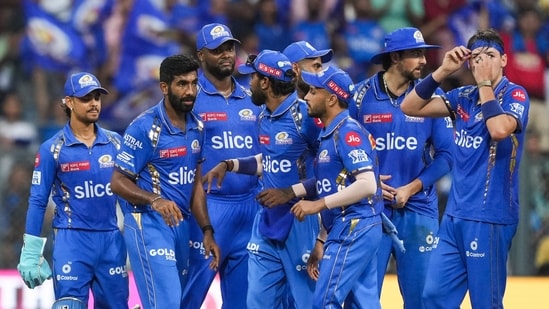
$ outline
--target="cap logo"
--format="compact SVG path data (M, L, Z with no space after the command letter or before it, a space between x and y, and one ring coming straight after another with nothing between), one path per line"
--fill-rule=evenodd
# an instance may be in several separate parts
M421 32L419 31L415 31L414 36L414 37L416 41L416 43L423 43L425 42Z
M231 36L227 30L223 27L219 25L217 26L216 26L210 31L210 35L211 35L213 40L214 40L220 37L227 37Z
M78 81L79 84L81 88L87 87L90 86L99 86L96 80L91 76L87 74L85 75L83 75Z
M327 84L327 87L333 91L336 95L344 99L346 99L349 97L349 93L347 92L339 86L332 80L329 80Z
M282 76L282 70L275 68L269 66L262 63L259 63L257 67L257 70L263 72L267 74L278 78ZM280 66L280 63L277 64Z

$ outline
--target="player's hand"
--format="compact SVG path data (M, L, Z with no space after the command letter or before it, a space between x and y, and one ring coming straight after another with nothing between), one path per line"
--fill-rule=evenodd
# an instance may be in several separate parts
M485 53L480 53L479 55L475 54L475 57L471 59L470 63L469 63L473 77L477 83L488 80L491 80L491 76L492 69L494 62L494 58L489 55ZM499 66L499 59L498 64Z
M393 187L386 184L385 181L389 180L393 176L389 175L380 175L380 179L382 191L383 199L390 201L393 201L395 197L396 191Z
M210 193L211 188L212 184L214 181L214 179L218 179L217 180L216 184L217 188L221 188L222 183L224 179L225 175L227 171L227 164L222 161L221 161L209 171L202 177L202 184L207 183L207 188L206 193Z
M445 53L441 67L445 74L447 76L459 70L465 62L471 58L471 51L464 46L458 46Z
M154 210L161 214L162 217L168 226L178 226L179 222L183 221L183 216L179 208L176 203L170 200L164 199L163 198L155 201L151 206Z
M42 284L46 280L52 277L52 272L48 263L43 256L43 250L47 239L25 233L23 236L23 246L21 251L20 260L17 268L26 286L32 289Z
M290 210L296 217L299 221L303 221L306 215L316 214L326 207L325 205L324 198L313 201L303 200L298 201Z
M263 206L271 208L275 206L286 204L288 202L292 199L296 197L291 187L283 189L278 189L274 188L268 189L262 191L256 196L256 200Z
M396 189L395 193L394 202L391 206L394 208L403 208L411 196L416 193L412 189L411 185L406 185L400 187Z
M324 246L322 242L317 240L313 249L307 262L307 271L310 278L314 280L318 280L319 274L319 266L320 262L322 259L324 251Z
M217 271L219 265L221 254L220 248L218 246L213 237L213 233L210 229L204 233L203 241L205 252L205 257L207 260L210 256L213 257L213 258L209 265L210 269Z

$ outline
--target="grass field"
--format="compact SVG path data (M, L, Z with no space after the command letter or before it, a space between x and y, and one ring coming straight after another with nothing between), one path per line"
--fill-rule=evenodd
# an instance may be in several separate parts
M506 291L504 299L504 307L507 309L549 309L549 277L511 277L508 278ZM403 305L395 275L386 275L381 297L382 309L402 309ZM472 309L467 295L460 309Z

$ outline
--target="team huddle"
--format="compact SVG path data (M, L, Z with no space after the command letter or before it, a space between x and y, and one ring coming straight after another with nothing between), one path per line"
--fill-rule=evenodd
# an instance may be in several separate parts
M395 30L385 37L385 49L370 60L383 68L362 82L354 83L346 72L331 64L333 50L318 50L306 41L294 42L282 51L264 50L237 67L238 74L249 77L249 86L241 85L235 77L236 44L241 43L224 24L207 24L197 34L195 55L172 55L160 64L159 85L164 98L130 122L123 136L98 126L102 95L109 94L92 73L73 73L65 82L63 105L69 120L62 130L41 145L35 161L23 246L18 270L29 289L53 277L57 308L86 308L91 288L95 308L128 308L129 283L126 261L128 257L143 308L200 308L215 276L219 273L223 308L381 308L380 293L391 255L395 259L398 282L405 308L459 308L468 290L473 308L503 308L507 257L518 222L518 173L530 101L524 88L508 80L502 73L507 61L501 37L491 29L475 33L466 45L449 50L438 68L422 79L426 50L439 47L426 44L419 29L408 27ZM55 202L52 269L42 255L47 238L40 236L49 198ZM477 83L443 91L441 83L466 64ZM451 172L452 187L444 213L439 215L436 181ZM117 224L117 204L125 217L122 232Z

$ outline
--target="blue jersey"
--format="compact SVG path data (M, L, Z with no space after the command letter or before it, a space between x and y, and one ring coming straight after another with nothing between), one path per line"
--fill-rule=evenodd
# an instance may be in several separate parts
M185 216L190 216L191 195L197 166L202 160L202 150L204 135L202 122L197 115L191 112L186 114L186 132L173 126L166 113L163 99L158 104L150 108L135 119L127 128L123 138L123 143L115 161L115 167L135 181L137 186L143 190L157 194L176 203ZM129 203L123 203L122 208L123 212L135 211L139 212L148 211L153 211L150 206L136 206Z
M525 129L527 124L529 105L529 98L524 88L511 82L505 76L495 88L494 93L498 102L506 113L516 118L518 126L516 132L498 142L492 140L482 115L479 100L479 94L477 86L466 86L452 90L445 95L456 115L456 126L455 141L456 147L455 164L452 182L452 187L446 210L448 215L464 219L500 224L517 224L519 216L519 177L518 172L523 146Z
M68 122L64 128L41 145L36 157L30 192L29 205L26 227L26 233L33 235L40 235L45 212L50 194L56 206L52 224L54 228L65 228L100 231L118 230L116 214L116 203L117 197L112 193L110 182L114 165L114 159L121 142L121 138L117 133L103 129L95 125L97 134L93 145L89 147L75 138Z
M260 150L263 160L263 184L265 189L274 188L285 188L313 176L313 160L316 153L317 145L316 141L320 130L314 119L308 116L306 103L298 98L295 92L286 98L276 110L271 113L268 109L264 109L260 116L259 133ZM285 239L292 225L294 217L289 211L291 207L298 199L294 199L286 204L271 208L264 208L260 231L263 235L275 239Z
M376 139L376 149L379 155L380 174L393 176L385 183L395 188L405 185L418 178L422 181L423 189L409 198L406 207L412 211L434 218L438 218L438 202L436 190L434 185L436 181L450 171L452 165L453 133L451 118L428 118L407 116L400 109L400 104L405 96L403 95L395 99L389 97L387 93L383 91L382 73L381 72L356 85L356 105L351 104L349 108L352 117L358 120ZM386 208L391 209L392 201L385 200ZM411 91L418 81L411 83L407 91ZM436 94L442 94L440 88Z
M198 93L194 110L202 118L207 138L203 148L205 160L203 166L203 171L207 172L222 160L256 155L259 151L258 142L258 127L257 122L259 118L260 108L252 103L249 94L246 89L232 79L236 86L234 91L228 99L219 94L214 86L202 73L199 77L200 92ZM256 190L258 177L249 175L232 173L226 173L222 188L213 185L209 194L220 195L246 195Z
M374 172L378 180L379 171L378 160L373 136L368 132L356 121L350 117L348 111L343 111L335 117L328 127L324 128L319 136L320 144L315 162L316 166L315 171L317 195L323 197L338 192L351 184L355 181L354 176L360 173L369 171ZM329 233L335 222L378 216L383 209L381 185L378 181L376 194L351 205L322 211L322 223Z

